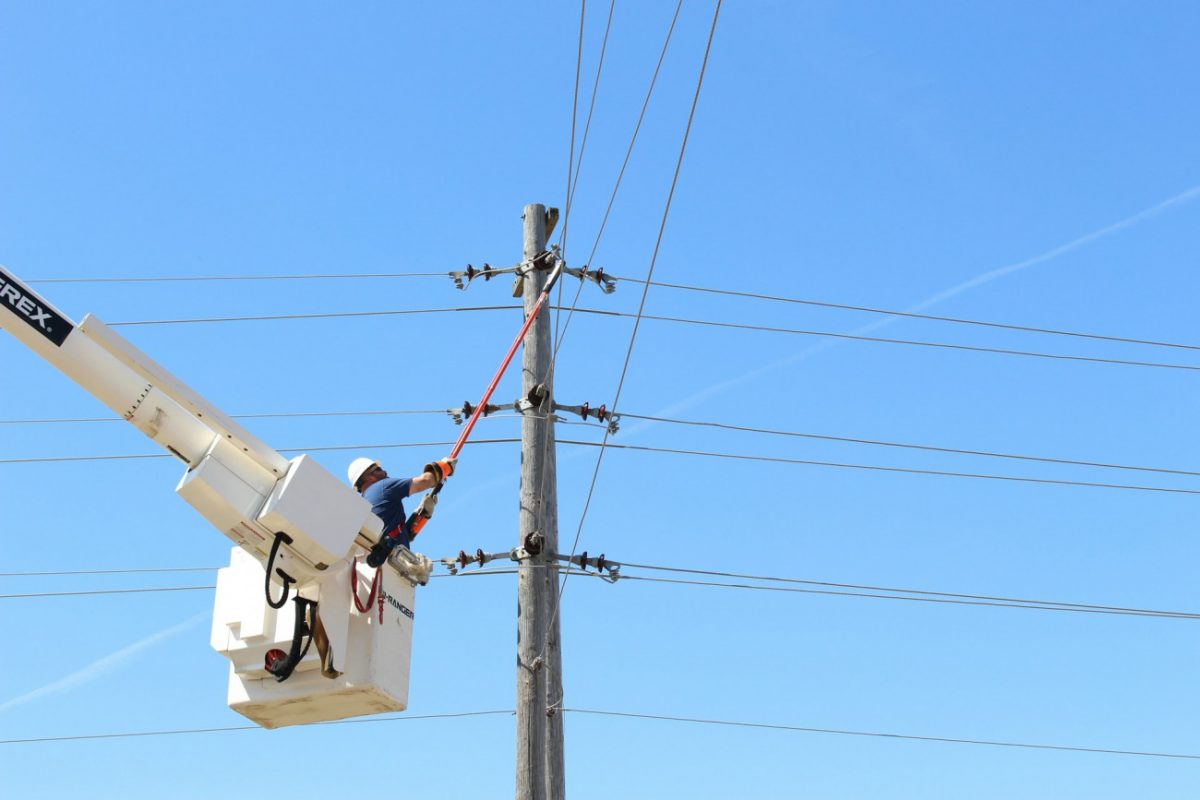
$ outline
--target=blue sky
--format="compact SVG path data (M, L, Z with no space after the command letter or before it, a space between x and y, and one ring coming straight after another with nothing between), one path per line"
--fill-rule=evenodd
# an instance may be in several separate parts
M462 293L444 276L265 281L47 282L64 279L432 273L519 260L524 204L565 205L580 6L571 4L109 4L0 2L0 262L77 321L90 311L109 323L508 305L510 281L478 282ZM662 282L1192 345L1200 236L1200 58L1193 44L1200 13L1192 3L763 3L725 3L653 277ZM1197 755L1196 621L570 578L562 610L568 708L852 731ZM616 449L607 452L581 525L597 449L559 445L560 539L622 562L843 583L1196 612L1194 494L1009 481ZM1195 370L1098 363L644 320L639 326L618 409L628 414L611 443L778 459L1200 491L1196 476L1019 461L642 421L632 415L1195 472ZM288 729L0 744L0 775L13 795L183 798L296 789L489 798L513 791L512 717L419 718L514 707L515 578L438 578L418 593L409 720ZM1197 761L772 730L571 713L566 717L568 794L587 797L1183 797L1195 792ZM47 422L112 416L96 401L7 336L0 337L0 572L221 567L229 543L172 493L180 470L171 458L29 461L158 453L121 422ZM229 414L437 410L477 399L520 322L516 310L124 326L121 333ZM0 740L223 728L245 723L224 705L227 663L207 646L211 589L0 599L9 654L0 670ZM1102 359L1200 367L1195 351L954 324L651 286L646 314ZM711 3L685 3L593 264L619 277L646 278L712 18ZM575 267L591 252L675 5L617 3L565 244ZM445 452L458 431L447 414L253 417L243 423L276 449L311 453L337 474L357 454L377 456L397 475ZM434 558L516 544L517 445L469 445L419 548ZM632 318L576 314L562 341L555 380L560 403L612 404L633 327ZM212 585L211 570L181 573L0 577L0 595ZM575 162L609 7L593 1L586 10ZM585 285L580 307L635 314L642 285L622 281L611 297ZM515 438L520 423L502 416L479 423L477 438ZM559 439L598 443L601 429L562 424ZM502 403L519 393L516 371L497 390ZM681 577L628 566L629 577Z

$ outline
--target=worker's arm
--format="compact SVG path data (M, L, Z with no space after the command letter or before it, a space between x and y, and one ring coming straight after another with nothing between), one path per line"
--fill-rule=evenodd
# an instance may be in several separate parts
M410 494L417 492L435 488L453 474L457 458L449 458L427 464L424 471L421 475L411 478Z
M436 477L432 472L426 471L419 475L412 477L410 487L410 495L433 488L437 483Z

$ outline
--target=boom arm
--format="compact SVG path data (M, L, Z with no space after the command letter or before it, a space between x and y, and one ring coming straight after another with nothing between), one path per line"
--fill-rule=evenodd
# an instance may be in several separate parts
M289 461L211 404L90 313L78 325L0 267L0 326L162 447L188 465L176 491L228 537L263 560L276 534L282 530L293 540L277 560L280 567L299 582L315 576L350 552L358 535L369 544L378 538L380 525L366 501L305 455Z

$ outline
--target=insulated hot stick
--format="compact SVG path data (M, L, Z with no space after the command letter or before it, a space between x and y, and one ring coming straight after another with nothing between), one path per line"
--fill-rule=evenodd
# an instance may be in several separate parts
M498 369L466 423L447 458L452 460L457 458L470 435L478 419L486 408L493 393L505 373L517 350L532 324L547 303L550 292L563 271L564 262L559 258L529 314L509 348ZM444 482L430 491L422 500L419 506L409 517L407 522L411 535L415 538L431 518L436 500ZM368 556L368 565L380 566L394 547L400 531L396 529L385 534Z

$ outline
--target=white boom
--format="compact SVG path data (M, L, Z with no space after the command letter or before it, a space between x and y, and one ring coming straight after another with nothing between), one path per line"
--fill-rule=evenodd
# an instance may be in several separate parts
M90 313L79 325L0 268L0 326L188 466L176 491L225 535L260 559L266 558L277 532L286 532L293 542L280 548L276 566L300 583L317 578L328 566L348 556L360 531L369 543L378 538L378 523L368 504L349 487L305 455L289 461L231 419Z
M305 454L289 461L240 426L94 316L88 314L78 325L0 266L0 326L188 466L175 491L252 559L234 551L230 567L220 571L211 644L230 660L229 706L268 728L406 708L414 584L427 578L429 560L416 556L417 572L399 569L395 557L376 588L355 559L379 539L383 525L364 498ZM306 626L293 624L301 602L319 602L321 623L307 626L309 637L322 630L324 658L303 653L282 678L264 665ZM276 548L270 581L294 585L298 604L273 606L263 563ZM364 610L350 607L351 589L368 598Z

